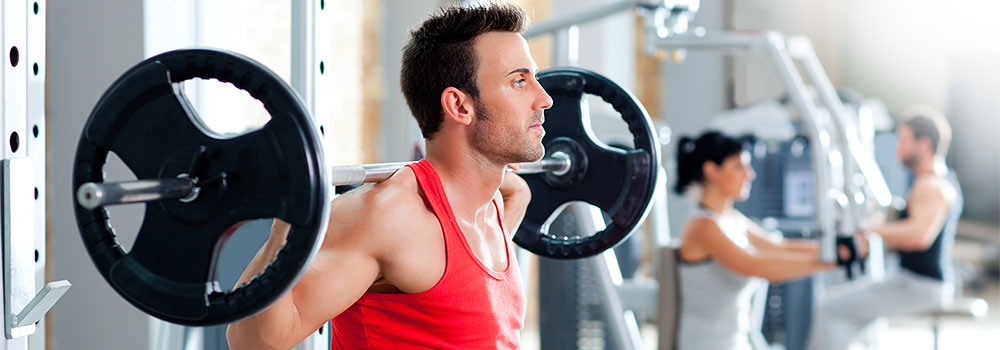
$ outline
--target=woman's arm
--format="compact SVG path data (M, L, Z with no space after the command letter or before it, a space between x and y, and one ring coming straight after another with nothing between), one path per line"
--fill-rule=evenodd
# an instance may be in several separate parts
M768 231L752 220L746 219L748 227L748 235L755 248L766 251L778 250L785 251L791 251L812 254L818 254L819 245L816 241L805 239L789 239L785 238L779 233Z
M819 249L809 252L775 249L766 250L758 249L753 246L741 247L731 240L718 226L715 222L707 218L700 218L692 221L688 227L683 245L688 245L695 250L700 250L726 267L736 272L744 275L761 277L773 282L786 281L806 276L816 272L834 267L834 264L826 264L819 261L817 253Z

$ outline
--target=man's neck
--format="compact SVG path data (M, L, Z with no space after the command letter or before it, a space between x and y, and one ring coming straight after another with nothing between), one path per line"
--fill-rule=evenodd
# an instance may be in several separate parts
M428 142L426 160L430 163L438 174L444 187L457 219L462 220L476 220L488 211L492 209L492 200L503 179L503 173L505 165L492 164L481 155L472 151L467 148L438 145Z
M935 156L927 157L918 163L911 169L913 172L915 177L929 176L944 176L948 172L946 163L943 157Z

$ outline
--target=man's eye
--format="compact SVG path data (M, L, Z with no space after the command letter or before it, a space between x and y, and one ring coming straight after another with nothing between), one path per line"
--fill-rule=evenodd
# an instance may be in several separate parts
M526 81L525 79L518 79L514 81L513 85L516 87L523 87Z

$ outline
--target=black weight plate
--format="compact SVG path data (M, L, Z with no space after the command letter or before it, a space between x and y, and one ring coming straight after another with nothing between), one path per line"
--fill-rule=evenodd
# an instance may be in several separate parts
M545 112L546 120L545 124L546 134L542 141L548 156L558 150L573 157L573 166L567 174L557 176L551 173L522 175L532 190L532 198L523 221L513 240L521 246L541 256L565 259L580 258L595 255L613 247L626 238L646 216L651 205L659 166L659 144L650 119L644 108L633 95L608 79L593 72L577 68L558 68L540 72L538 76L541 84L553 100L553 106ZM626 150L609 147L595 140L587 130L582 109L584 94L595 95L611 105L626 123L633 137L634 149ZM598 207L611 217L611 221L603 230L574 237L556 237L543 231L544 224L559 208L570 201L583 201Z
M190 202L167 200L147 203L143 222L131 251L126 252L119 245L104 208L85 209L74 200L76 218L86 249L103 277L128 301L145 312L169 322L198 326L228 323L259 312L286 291L299 278L320 245L329 213L328 180L320 138L302 102L288 85L261 64L239 54L203 49L172 51L150 58L133 67L110 86L95 106L80 136L74 167L73 189L87 182L104 182L103 167L110 151L118 155L138 179L171 178L191 170L194 158L200 159L192 177L215 178L214 184L203 186L197 198ZM225 240L242 221L277 217L292 224L287 241L273 262L250 283L231 291L220 290L214 267ZM272 118L260 129L232 138L224 138L206 131L178 85L191 78L213 79L232 84L261 102Z

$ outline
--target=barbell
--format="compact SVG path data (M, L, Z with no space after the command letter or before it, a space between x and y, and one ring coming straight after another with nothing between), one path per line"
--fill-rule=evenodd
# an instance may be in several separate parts
M198 326L228 323L261 311L295 283L321 244L327 228L332 186L377 182L386 179L407 162L325 167L321 137L302 102L287 84L261 64L239 54L207 49L169 51L148 59L129 69L108 88L95 106L81 134L74 164L73 182L76 220L88 253L101 274L120 295L144 312L169 322ZM615 246L631 233L648 213L659 167L659 146L648 115L634 95L604 77L584 69L566 68L541 71L537 79L553 99L553 107L546 111L545 157L537 162L523 164L519 171L533 192L525 217L513 239L520 246L542 256L566 259L592 256ZM262 128L234 137L220 137L204 127L178 84L192 78L213 79L236 86L260 101L272 118ZM286 243L271 263L251 281L232 290L222 290L215 269L222 245L240 223L260 218L277 218L291 224ZM633 136L633 150L612 148L596 140L589 130L584 95L597 95L617 111ZM580 236L560 237L549 234L546 223L568 202L584 201L603 210L612 220L603 230ZM118 243L104 207L145 201L145 215L131 250L126 252ZM105 182L103 167L110 152L117 154L139 181Z

